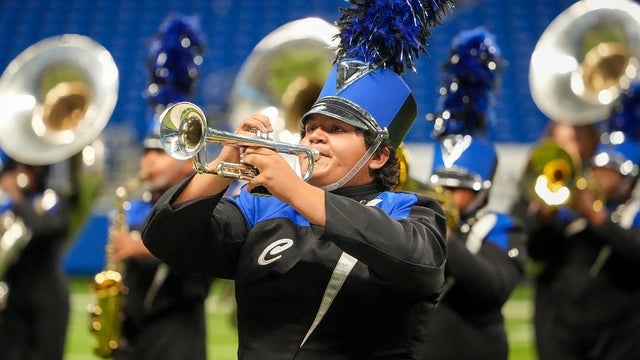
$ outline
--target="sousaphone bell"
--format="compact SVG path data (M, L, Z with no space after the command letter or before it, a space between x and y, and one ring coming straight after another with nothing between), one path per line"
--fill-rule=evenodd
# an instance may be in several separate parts
M295 143L299 141L299 121L303 114L310 109L320 93L335 57L338 41L335 37L338 33L337 27L320 18L310 17L292 21L281 26L270 33L256 45L241 67L230 92L230 122L234 128L247 116L253 113L263 113L269 116L272 124L274 140Z
M0 122L0 147L12 158L20 162L33 165L50 164L64 160L74 155L96 139L106 125L116 104L118 92L118 70L110 53L98 43L86 36L74 34L64 34L42 40L27 48L10 63L0 78L0 104L3 110L3 116Z
M550 23L537 42L530 61L529 82L532 98L540 110L552 120L578 125L594 123L604 119L608 116L612 104L629 84L640 77L640 5L630 0L580 0L565 10Z

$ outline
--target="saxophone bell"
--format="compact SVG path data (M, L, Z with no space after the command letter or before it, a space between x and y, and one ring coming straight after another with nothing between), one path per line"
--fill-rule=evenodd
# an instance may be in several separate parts
M121 311L123 304L124 297L128 291L122 280L122 276L120 272L113 270L105 270L96 274L90 286L92 291L97 295L98 300L97 304L89 305L88 310L90 314L90 331L96 338L94 345L94 353L104 359L112 357L114 352L120 347L120 342L121 326L124 316Z

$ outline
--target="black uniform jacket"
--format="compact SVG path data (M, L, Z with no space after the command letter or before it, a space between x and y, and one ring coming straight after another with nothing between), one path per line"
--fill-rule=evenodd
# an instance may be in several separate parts
M589 226L586 220L578 217L567 209L560 209L552 220L544 226L530 222L532 226L529 244L529 251L532 258L542 264L542 270L536 279L539 291L544 291L557 310L557 316L579 328L586 326L601 326L608 323L617 323L638 313L640 306L640 234L640 213L635 213L630 226L621 226L619 213L612 208L612 216L604 222L600 229Z
M491 211L483 211L463 220L450 235L446 270L447 282L446 291L431 321L423 354L425 359L490 359L495 360L508 358L508 343L501 309L522 277L528 259L526 249L526 235L521 225L508 215Z
M342 189L326 194L326 223L324 227L312 225L292 208L274 197L254 196L243 190L234 199L220 195L192 201L175 207L170 204L180 192L185 183L173 188L160 199L147 221L143 235L146 246L158 257L180 271L196 272L235 280L238 311L239 359L415 359L417 345L422 342L427 323L444 280L444 264L446 256L444 214L434 199L411 193L378 192L373 185ZM332 291L337 293L325 314L314 329L310 331L324 298L332 298ZM349 274L340 288L340 274Z

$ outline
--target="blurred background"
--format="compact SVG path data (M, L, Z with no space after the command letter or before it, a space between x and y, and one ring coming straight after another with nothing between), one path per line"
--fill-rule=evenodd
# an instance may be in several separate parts
M149 42L164 17L175 13L198 16L207 41L198 92L194 102L204 109L211 127L228 130L229 93L240 68L258 42L281 25L304 17L319 17L331 22L339 17L339 7L348 4L342 0L194 0L190 1L112 0L1 0L0 5L0 35L3 40L3 50L0 54L0 68L4 68L27 47L45 38L67 33L83 34L95 40L111 52L119 72L118 99L112 115L101 136L105 146L104 197L94 204L91 215L72 246L65 265L70 273L93 273L102 266L101 250L105 240L100 238L108 225L103 210L112 206L113 187L136 170L140 143L147 129L151 111L143 95L147 82L146 60L149 53ZM489 0L458 0L454 11L433 31L428 49L429 56L422 56L416 66L417 72L408 72L405 77L418 102L419 116L405 140L411 156L410 171L417 180L426 179L431 163L431 123L426 120L426 115L434 110L440 84L440 65L445 61L453 37L462 30L483 26L493 33L507 63L496 105L494 123L490 125L488 137L497 144L501 158L496 182L504 186L493 186L491 206L502 209L507 206L515 189L514 180L519 176L522 160L530 144L539 138L548 120L538 109L531 98L528 81L528 70L532 52L541 34L555 17L575 1L569 0L542 0L533 2Z
M69 274L80 277L94 274L102 269L104 262L104 249L109 221L107 213L113 207L115 187L137 171L142 139L145 135L152 112L143 94L148 82L146 62L149 52L149 41L164 18L172 14L194 15L199 17L206 44L199 85L195 101L206 113L210 127L229 131L230 91L241 67L258 42L281 25L304 17L318 17L333 23L340 15L339 8L348 4L343 0L93 0L0 0L0 36L3 40L0 55L0 68L5 69L13 59L29 46L45 38L68 33L86 35L101 44L112 54L119 72L118 100L108 123L100 136L105 148L103 177L98 200L92 204L85 222L70 243L65 262L65 269ZM505 1L500 0L457 0L455 10L444 19L443 25L435 28L429 41L428 56L421 56L416 65L417 72L406 74L405 78L418 102L418 118L404 141L411 155L410 172L415 179L426 180L431 165L432 125L425 117L435 109L441 77L440 66L447 58L452 39L460 31L483 26L493 33L507 63L495 109L495 121L490 125L488 136L498 147L500 162L489 206L500 210L507 209L516 191L516 183L531 145L540 137L548 120L535 105L531 97L528 79L531 56L539 37L554 18L572 4L574 0ZM522 303L511 303L508 312L521 310ZM528 289L517 293L523 300L529 297ZM526 321L529 313L520 311L520 320ZM525 332L524 339L528 341L530 334ZM71 342L82 342L72 337ZM85 325L83 319L76 324Z

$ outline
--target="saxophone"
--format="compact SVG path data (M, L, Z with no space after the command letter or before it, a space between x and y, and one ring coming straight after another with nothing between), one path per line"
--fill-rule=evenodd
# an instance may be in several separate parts
M111 358L115 350L119 349L122 324L124 318L123 307L124 299L128 291L123 282L124 264L113 260L113 235L116 233L129 231L126 219L125 206L130 193L135 189L141 186L146 177L144 173L140 172L116 189L116 212L110 228L106 249L106 263L103 271L95 275L90 287L97 296L98 300L96 304L89 306L88 310L90 314L90 331L96 338L93 348L95 354L102 358Z

